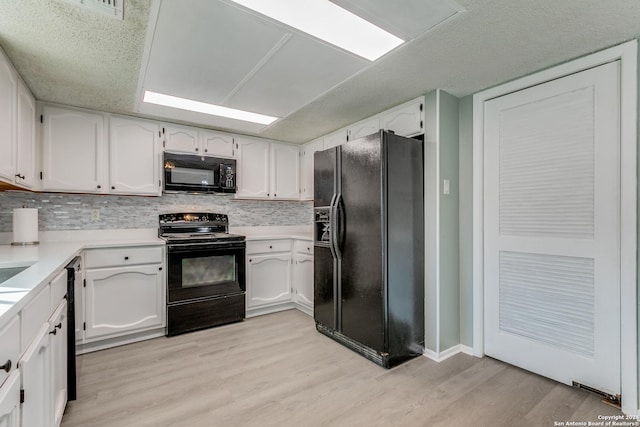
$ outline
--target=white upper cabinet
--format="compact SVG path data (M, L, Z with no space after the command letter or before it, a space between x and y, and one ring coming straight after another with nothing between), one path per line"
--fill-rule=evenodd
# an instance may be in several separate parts
M275 143L271 143L271 162L270 166L271 172L271 188L272 198L277 199L298 199L300 196L300 151L299 146L295 145Z
M233 135L226 133L208 130L175 125L169 125L165 124L163 128L164 138L164 149L168 151L228 158L235 158L235 147Z
M235 154L235 150L234 137L230 134L205 130L201 128L198 133L199 137L199 142L200 152L204 154L228 158L234 158Z
M272 142L255 138L239 137L236 139L237 149L237 198L268 199L300 199L300 153L299 146L291 144Z
M424 133L424 96L418 98L393 108L385 112L380 115L380 128L386 130L394 131L397 135L409 137Z
M269 170L270 156L269 143L261 140L249 138L239 138L237 140L238 159L237 164L237 190L236 197L243 198L270 198L270 187Z
M324 137L324 149L327 149L335 147L347 142L347 129L342 129L342 130L335 132Z
M347 128L347 137L348 141L354 140L377 132L380 130L380 118L376 116L357 123Z
M0 179L4 181L21 187L30 188L34 186L35 176L35 100L26 86L19 77L11 64L0 50Z
M35 181L35 149L36 145L35 126L36 109L35 100L23 82L18 80L17 105L17 165L15 179L16 183L29 188L33 188Z
M301 199L308 200L313 200L314 196L314 152L324 150L323 139L317 139L306 144L301 147Z
M10 63L0 51L0 176L6 180L13 182L16 171L16 98L18 77Z
M42 177L44 190L78 192L107 192L104 165L104 115L83 111L52 106L43 106L43 136Z
M164 125L163 129L164 139L164 146L165 150L172 151L190 153L198 153L200 152L198 137L198 130L195 128L186 127L174 125Z
M118 117L111 117L109 129L109 167L110 171L109 192L116 194L132 194L157 196L161 194L159 172L160 160L159 156L160 128L159 123L151 121Z

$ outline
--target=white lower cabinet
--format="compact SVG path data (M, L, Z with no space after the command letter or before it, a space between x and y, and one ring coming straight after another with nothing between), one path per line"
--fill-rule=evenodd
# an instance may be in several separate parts
M291 253L267 254L256 254L248 256L247 293L247 308L252 308L277 303L291 301Z
M49 320L50 346L52 371L51 376L51 412L48 418L53 420L53 426L58 427L62 420L67 401L67 331L68 321L66 299L58 307Z
M20 427L20 372L16 369L8 377L0 387L0 427Z
M112 268L92 269L86 269L85 310L85 320L86 324L85 341L120 336L155 328L161 328L165 326L165 306L164 275L162 265L155 264Z
M26 342L26 348L17 364L21 377L21 387L23 394L23 401L21 407L21 427L56 427L60 425L67 401L67 302L65 296L59 290L61 278L66 277L66 271L61 271L56 278L23 309L20 316L22 320L22 340ZM36 320L37 309L51 314L48 318L44 315L45 321L41 321L38 330L31 335L30 321ZM51 293L52 299L43 305L43 295L47 296ZM55 292L48 292L51 287ZM5 427L1 422L0 427Z
M294 269L295 271L294 280L295 296L294 301L309 314L313 313L314 278L313 259L313 247L312 242L302 241L297 241L296 245Z
M85 278L82 294L82 319L76 319L76 323L82 323L82 341L80 345L80 352L117 345L127 342L163 335L166 322L166 300L164 258L164 244L150 246L130 246L88 249L84 251ZM135 339L129 338L133 335L147 332L147 336L139 336Z
M22 378L22 390L24 390L24 401L22 405L22 427L51 427L53 421L51 417L52 411L52 380L50 345L50 326L48 322L42 325L35 339L27 349L20 360L19 365Z
M253 315L262 314L293 308L297 308L311 316L313 312L313 246L311 241L284 239L275 240L255 240L247 242L246 278L247 276L246 297L247 313L249 317Z
M292 245L290 239L282 239L278 240L271 240L251 241L247 242L246 279L246 303L248 312L255 308L276 307L292 302Z
M0 329L0 427L18 427L20 424L20 373L17 367L20 354L20 322L19 316L16 316Z

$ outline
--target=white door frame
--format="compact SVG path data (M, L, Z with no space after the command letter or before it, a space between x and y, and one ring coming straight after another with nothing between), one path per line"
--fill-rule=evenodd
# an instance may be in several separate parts
M638 385L637 284L636 271L637 232L636 228L637 202L637 89L638 84L637 41L633 40L622 44L536 73L477 93L473 98L473 350L476 357L484 356L484 201L484 102L494 98L616 60L620 60L621 104L620 190L621 210L620 294L621 320L621 376L622 410L628 414L638 414Z

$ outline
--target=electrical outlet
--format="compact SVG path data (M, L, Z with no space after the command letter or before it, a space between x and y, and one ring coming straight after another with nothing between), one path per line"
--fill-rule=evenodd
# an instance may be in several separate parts
M95 222L100 220L100 210L98 209L92 209L91 212L91 220Z

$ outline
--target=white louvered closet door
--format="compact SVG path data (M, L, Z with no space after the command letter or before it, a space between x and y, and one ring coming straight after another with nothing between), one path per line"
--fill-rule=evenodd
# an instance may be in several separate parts
M614 62L493 99L485 103L485 157L484 220L485 354L567 384L575 381L612 394L620 394L620 125L619 64Z

